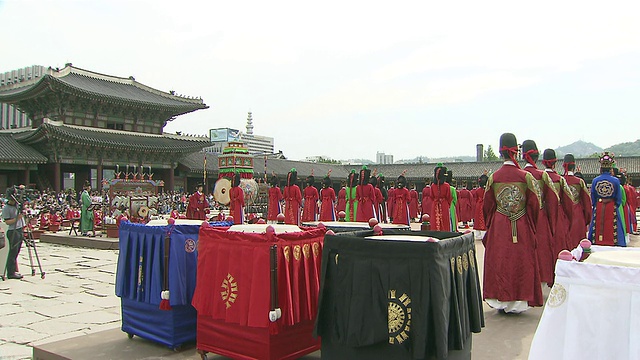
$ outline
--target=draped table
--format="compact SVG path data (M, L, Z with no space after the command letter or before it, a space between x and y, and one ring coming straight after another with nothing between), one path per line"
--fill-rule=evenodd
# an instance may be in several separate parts
M594 246L591 247L592 254L583 262L557 260L555 271L556 277L532 342L529 356L530 360L545 359L640 359L640 249L602 246Z
M198 259L198 281L192 303L198 312L197 331L197 349L203 358L210 352L237 359L294 359L320 349L320 340L311 336L317 312L317 299L319 287L319 275L323 241L326 229L318 228L304 230L292 225L279 225L253 224L249 225L235 225L227 231L214 228L201 228Z
M330 221L314 221L310 222L303 222L302 224L303 226L316 227L321 223L328 229L332 230L335 232L350 232L360 230L368 230L372 227L366 222L352 222ZM401 224L377 223L383 230L385 229L410 230L410 226L408 225Z
M471 333L481 331L484 321L473 234L429 231L415 232L389 229L381 236L374 236L371 230L325 236L322 262L321 285L315 334L322 338L322 356L331 359L470 359Z
M201 222L183 224L178 219L175 224L150 226L125 221L121 222L119 232L119 252L117 266L115 290L117 296L121 298L122 320L122 330L131 337L135 335L174 348L179 348L182 344L196 341L196 312L191 303L196 284L197 247ZM160 310L161 294L163 290L169 290L169 310ZM232 226L230 222L217 222L210 225L222 228ZM168 268L165 267L165 255L168 255Z

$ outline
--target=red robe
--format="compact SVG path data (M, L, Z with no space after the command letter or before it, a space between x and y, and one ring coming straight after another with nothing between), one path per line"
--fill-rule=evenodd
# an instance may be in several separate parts
M300 189L297 185L292 185L290 186L285 186L284 190L285 208L285 224L300 225L300 210L302 201L302 197Z
M569 229L567 237L567 246L569 250L576 248L581 240L587 238L587 228L591 219L591 215L592 211L590 195L583 180L573 175L564 175L567 185L568 190L567 194L570 201L562 202L569 221Z
M635 188L631 185L627 184L624 186L627 202L630 214L629 219L628 217L629 222L627 228L628 233L633 233L637 232L637 222L636 217L637 201Z
M47 230L49 228L50 222L50 215L47 211L47 213L42 213L40 214L39 225L39 229L43 230Z
M388 189L387 196L388 194L387 201L387 210L389 214L390 220L391 221L393 220L394 208L394 201L395 203L394 197L395 187L392 187Z
M396 188L394 192L394 202L393 209L394 207L393 219L392 224L401 224L410 225L410 220L409 213L410 211L409 206L410 200L410 191L405 188Z
M541 194L543 205L539 213L536 223L536 238L537 244L536 249L536 253L539 265L541 282L546 282L548 286L552 285L554 281L555 264L558 253L555 254L553 244L556 221L559 208L559 197L549 175L544 171L528 165L523 169L532 174L538 184Z
M384 205L383 205L385 201L381 190L379 187L374 187L375 197L375 202L374 202L376 217L379 222L387 222L386 217L385 219L386 214L384 210Z
M418 217L419 200L417 191L414 189L410 189L409 192L410 199L409 204L409 215L410 219L414 219Z
M375 192L374 188L372 184L366 184L364 185L358 185L356 188L356 198L358 202L355 221L360 222L368 222L372 218L376 217L375 211L375 207L374 203L375 199Z
M481 187L472 190L472 195L474 199L474 222L473 226L474 230L484 231L486 230L486 226L483 211L484 199L485 189Z
M330 187L320 189L321 203L319 221L336 221L336 213L334 205L336 199L335 190Z
M457 204L459 209L459 216L458 221L465 222L469 222L473 217L473 197L470 190L465 189L461 189L458 194L458 200Z
M571 201L567 192L566 180L558 173L551 169L548 168L544 170L549 176L555 189L555 190L559 197L559 201L553 236L552 248L553 254L557 257L560 251L565 250L571 250L574 248L569 248L567 239L569 228L569 219L565 210L565 206L563 204Z
M337 198L336 212L345 211L346 207L346 189L344 186L339 190Z
M304 188L304 202L302 216L302 221L317 221L318 208L317 203L319 199L319 194L317 188L313 186L308 186Z
M422 196L421 209L422 215L427 214L431 217L432 206L433 208L433 203L431 197L431 188L428 184L422 191Z
M229 191L230 201L229 205L230 209L230 215L233 216L234 224L244 224L244 204L245 206L244 197L244 191L238 186L233 186Z
M440 231L451 231L451 220L450 216L451 214L450 210L452 199L452 194L450 185L445 182L439 185L435 184L431 184L431 196L432 206L430 224L430 229Z
M518 168L510 162L506 162L502 167L489 176L484 201L484 214L488 231L483 240L485 248L483 291L484 299L496 299L503 302L520 301L527 301L530 306L542 306L543 300L539 270L535 249L535 225L540 208L540 204L534 178L527 172ZM503 212L512 214L510 220ZM512 233L515 229L515 239Z
M188 204L186 211L186 215L187 219L204 220L206 219L206 213L208 213L209 208L209 204L204 194L199 192L195 192L189 197Z
M282 192L278 186L273 186L268 189L268 205L267 220L272 221L277 221L277 215L282 212L281 201L283 198Z

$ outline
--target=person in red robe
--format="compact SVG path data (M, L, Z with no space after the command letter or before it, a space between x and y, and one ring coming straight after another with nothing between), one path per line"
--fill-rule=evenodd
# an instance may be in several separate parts
M380 210L380 214L379 216L381 220L380 221L384 223L388 223L389 221L388 216L389 218L389 212L387 207L388 201L388 192L386 183L384 175L378 173L376 187L380 192L381 196L379 200L380 200L379 206Z
M438 231L451 231L451 214L450 210L452 199L452 195L451 186L445 180L447 176L447 169L440 162L434 169L434 178L431 187L431 198L432 206L430 222L430 229Z
M545 171L538 169L536 163L539 157L539 153L536 143L532 140L525 140L522 144L522 154L527 163L523 169L530 173L537 182L539 188L543 206L539 213L536 223L536 232L535 236L537 244L536 249L536 253L539 265L541 281L551 287L554 282L555 263L558 255L554 250L553 245L556 221L559 207L559 196L550 177Z
M390 185L390 186L387 192L387 209L389 216L389 221L393 223L394 205L395 201L394 197L395 189L395 183L391 180Z
M376 218L379 222L386 222L383 217L384 216L382 204L385 202L381 190L378 186L378 177L372 176L369 181L372 186L373 186L374 190L374 205L375 211L374 211Z
M283 195L281 190L279 187L279 181L277 176L273 175L269 181L270 186L268 190L268 202L267 221L270 223L276 223L278 214L282 213L282 205Z
M235 224L244 224L244 208L245 204L244 197L244 190L240 187L241 179L241 175L238 173L234 173L232 180L232 185L229 191L230 200L229 205L230 210L230 214L233 218Z
M203 192L203 184L198 184L196 187L196 191L189 197L188 202L186 213L186 218L189 219L201 220L205 220L209 209L209 204L205 195Z
M170 213L170 218L177 219L181 218L180 217L180 214L178 210L177 209L177 205L173 205L173 208Z
M477 241L483 239L486 232L486 226L483 212L485 189L486 184L488 180L488 172L486 169L483 174L478 178L478 186L473 190L472 194L474 198L475 205L474 206L474 221L473 225L474 231L474 236Z
M465 181L462 181L462 187L458 191L458 201L457 205L459 210L459 221L463 223L463 228L468 229L469 227L469 223L473 218L473 197L470 189L469 188L470 184Z
M623 187L625 191L626 196L628 205L629 205L630 217L629 216L630 223L628 227L628 232L631 234L638 234L636 213L637 205L636 191L631 182L630 178L626 177L625 185Z
M585 183L581 178L575 176L574 171L576 167L575 159L572 154L565 154L563 166L565 171L563 176L567 184L567 191L570 201L562 202L569 221L569 228L567 238L567 246L569 250L576 248L581 240L586 238L587 230L591 217L591 203L590 196Z
M368 222L371 218L375 218L375 191L373 186L369 182L371 171L364 165L359 174L359 184L356 188L356 197L358 204L356 214L356 222Z
M392 224L399 224L410 225L410 210L409 206L411 199L410 191L406 187L406 178L404 175L400 175L396 182L396 188L394 192L394 203L393 207L394 211Z
M303 203L302 222L312 222L317 220L319 195L317 188L314 186L315 182L315 179L313 175L311 175L306 178L306 186L303 191L303 197L304 201Z
M343 181L341 181L341 187L339 191L338 192L337 199L336 212L337 214L341 212L342 211L346 211L346 183L343 179Z
M500 137L500 154L505 160L501 168L489 176L484 201L484 214L487 227L487 232L483 240L485 246L483 288L483 296L488 305L503 312L522 312L527 310L529 306L543 306L543 298L538 265L535 249L535 226L540 208L539 193L536 181L531 174L519 168L516 158L518 151L517 141L514 134L506 133Z
M353 168L347 178L346 193L346 208L345 212L346 214L345 221L350 222L354 222L356 217L357 209L358 205L356 195L356 189L358 182L358 176Z
M49 209L43 209L40 211L39 224L39 229L42 230L48 230L50 225L50 213Z
M415 184L411 184L411 188L409 191L410 200L409 205L409 212L410 220L413 221L417 220L418 216L419 203L418 194L418 193L415 188Z
M322 187L320 191L321 204L320 208L320 212L319 221L336 221L336 213L334 205L336 201L336 196L335 191L332 186L332 182L330 176L328 175L323 178Z
M571 250L573 249L568 247L567 236L569 229L569 221L563 203L571 201L569 196L565 179L555 171L555 167L557 160L555 150L551 149L545 149L543 153L543 158L542 162L545 167L545 171L549 177L556 192L558 194L559 200L558 208L556 212L555 226L553 230L552 253L556 256L563 250Z
M302 202L302 196L301 191L297 183L297 170L293 167L288 174L283 196L285 201L285 224L300 225L300 213Z
M425 215L425 214L429 215L430 218L431 216L431 212L433 204L431 198L431 185L430 187L431 180L429 179L425 179L425 186L422 190L421 195L422 195L421 208L421 216Z

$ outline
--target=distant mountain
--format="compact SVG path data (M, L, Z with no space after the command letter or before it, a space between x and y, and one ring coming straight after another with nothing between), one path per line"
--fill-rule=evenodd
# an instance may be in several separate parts
M591 143L580 140L571 144L559 147L555 149L556 155L559 159L563 158L565 154L572 153L576 158L583 157L587 157L591 156L596 153L602 153L603 149Z
M617 144L605 149L605 151L613 152L617 156L640 156L640 139L633 142L629 142Z

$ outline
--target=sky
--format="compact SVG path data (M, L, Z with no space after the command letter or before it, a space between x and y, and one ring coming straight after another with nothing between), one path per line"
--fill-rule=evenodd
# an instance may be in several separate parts
M0 0L0 73L33 65L61 67L70 62L79 68L120 77L134 76L138 82L165 91L202 98L209 108L180 116L167 125L164 131L206 135L209 129L227 127L246 131L247 112L252 111L254 134L275 138L275 151L281 150L289 159L300 160L308 156L324 156L335 159L375 159L377 151L393 155L396 161L418 157L475 156L476 144L498 148L500 134L512 131L520 142L533 138L540 149L555 148L581 140L603 147L640 139L640 22L638 1L384 1L275 1L56 0Z

